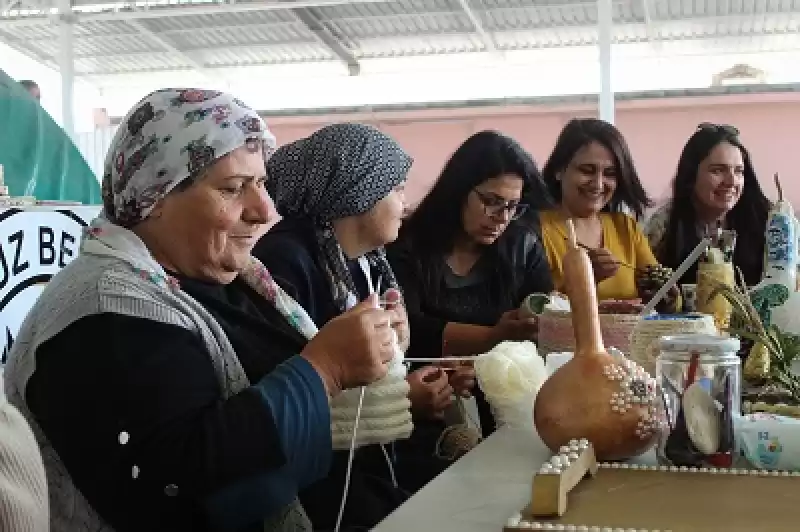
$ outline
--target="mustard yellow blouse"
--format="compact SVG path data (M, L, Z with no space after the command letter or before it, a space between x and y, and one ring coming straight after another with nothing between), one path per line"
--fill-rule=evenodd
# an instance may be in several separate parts
M647 239L634 219L622 213L600 213L603 233L603 247L610 251L618 260L638 268L657 263ZM566 252L566 227L559 212L551 210L540 212L542 240L550 266L554 285L558 291L564 292L562 258ZM635 282L635 271L622 265L614 276L597 284L598 300L617 299L637 299L638 295Z

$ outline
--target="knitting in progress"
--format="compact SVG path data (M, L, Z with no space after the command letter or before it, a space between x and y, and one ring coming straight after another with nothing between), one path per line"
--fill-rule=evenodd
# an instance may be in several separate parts
M391 362L386 376L365 388L355 440L355 448L371 444L383 444L410 437L413 427L408 396L410 387L406 379L407 370L403 362L403 353L395 340L395 357ZM331 401L332 437L334 449L341 450L349 449L355 428L361 389L351 389L343 392Z

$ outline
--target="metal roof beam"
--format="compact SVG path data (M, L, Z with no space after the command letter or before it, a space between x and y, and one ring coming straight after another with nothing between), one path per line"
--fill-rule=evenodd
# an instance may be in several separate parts
M643 16L646 29L647 39L654 47L659 48L661 47L661 43L659 25L658 21L653 17L653 13L655 10L655 6L652 0L641 0L643 13Z
M178 56L201 75L211 80L211 76L207 73L204 65L180 49L174 44L165 38L155 33L141 22L137 20L126 20L125 23L136 30L141 34L169 52Z
M77 22L86 21L112 21L189 16L216 15L226 13L243 13L257 11L264 11L285 10L295 8L324 7L359 3L388 3L396 0L303 0L289 1L265 0L236 4L204 4L200 5L182 4L178 6L164 7L152 6L146 9L114 9L111 5L107 11L95 12L75 11ZM0 28L12 26L25 26L46 24L51 21L51 15L44 11L38 15L6 17L0 17Z
M333 54L346 64L350 76L359 76L361 68L358 60L355 56L345 45L340 39L335 36L311 10L307 8L292 8L292 12L304 26L306 26L323 45L330 49Z
M496 53L499 52L492 36L484 27L483 23L477 15L469 3L469 0L458 0L458 2L472 24L476 32L480 37L487 52Z

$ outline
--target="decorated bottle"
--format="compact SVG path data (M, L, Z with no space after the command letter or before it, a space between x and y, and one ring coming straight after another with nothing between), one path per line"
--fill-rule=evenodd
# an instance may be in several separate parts
M553 373L542 385L535 399L534 424L538 434L549 449L555 452L572 440L586 439L591 442L598 461L625 460L643 453L654 446L660 433L664 419L655 381L637 364L620 353L605 348L600 325L596 287L590 259L584 249L578 247L573 224L569 219L567 226L569 235L567 252L562 259L575 339L575 349L573 357Z
M779 197L770 212L767 224L765 238L765 264L764 277L760 285L775 284L781 284L785 286L792 292L796 291L797 285L798 251L798 237L793 208L789 201L784 200L777 173L775 179Z

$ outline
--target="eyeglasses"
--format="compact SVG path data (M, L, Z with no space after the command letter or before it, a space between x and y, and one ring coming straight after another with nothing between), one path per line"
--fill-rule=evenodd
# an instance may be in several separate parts
M518 220L527 210L529 205L515 201L507 201L495 195L484 193L474 188L473 191L479 199L483 206L486 215L492 217L502 216L506 212L510 213L511 220Z
M697 127L698 130L706 130L724 133L734 136L739 136L740 132L735 126L724 124L716 124L708 122L702 122Z

